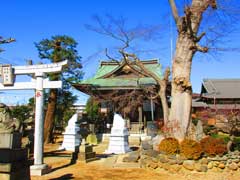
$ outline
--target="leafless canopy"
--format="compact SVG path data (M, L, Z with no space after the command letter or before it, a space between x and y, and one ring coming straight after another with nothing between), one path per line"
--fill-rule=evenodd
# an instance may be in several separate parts
M15 39L11 38L6 39L0 36L0 44L3 44L10 43L15 41ZM0 53L1 52L4 50L0 49Z

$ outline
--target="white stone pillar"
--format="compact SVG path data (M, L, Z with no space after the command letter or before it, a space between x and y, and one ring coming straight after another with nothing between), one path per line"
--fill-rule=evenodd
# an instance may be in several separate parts
M44 124L43 113L43 99L44 101L43 92L43 73L39 74L36 74L36 82L35 101L35 124L34 149L34 165L38 165L43 164L43 128Z
M44 124L43 105L44 98L43 87L43 79L44 73L37 73L35 74L36 78L36 82L35 101L35 123L34 142L34 164L35 165L31 166L31 175L41 175L45 174L48 168L46 164L43 164L43 148L44 150L43 143L43 136Z

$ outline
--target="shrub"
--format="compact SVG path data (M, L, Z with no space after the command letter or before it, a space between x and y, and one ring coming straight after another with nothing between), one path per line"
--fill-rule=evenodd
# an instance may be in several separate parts
M200 143L199 143L196 141L188 139L184 139L180 144L180 154L186 158L189 159L193 159L195 160L200 158L202 153L203 153L202 147L201 147Z
M220 155L220 156L227 152L227 148L226 144L223 139L214 138L209 136L205 138L203 138L200 142L200 143L204 152L205 153L209 156L211 156Z
M210 136L216 139L216 138L220 139L224 139L222 140L227 144L230 139L229 135L227 134L213 134Z
M174 154L178 153L179 149L179 143L177 139L170 137L168 138L166 138L162 140L159 146L159 151L167 154Z
M235 150L240 151L240 137L235 137L233 141L233 146L234 152Z

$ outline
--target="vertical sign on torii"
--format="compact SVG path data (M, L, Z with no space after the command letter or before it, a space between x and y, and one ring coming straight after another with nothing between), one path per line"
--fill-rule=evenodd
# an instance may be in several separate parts
M43 89L62 88L62 81L50 81L45 78L45 74L52 73L60 72L63 66L67 65L67 60L58 63L46 64L34 65L20 66L2 65L0 68L0 74L3 82L0 82L0 90L20 90L35 89L35 123L34 146L34 164L31 168L31 175L43 175L48 169L47 165L43 163L43 129L44 125L43 108L43 100L44 102L43 93ZM14 82L14 77L18 75L33 75L31 82Z

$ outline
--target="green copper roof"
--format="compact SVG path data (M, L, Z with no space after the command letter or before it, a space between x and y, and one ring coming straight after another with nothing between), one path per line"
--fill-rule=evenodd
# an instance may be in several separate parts
M139 78L140 77L132 78L127 78L117 77L101 78L105 75L114 71L122 65L114 63L103 62L97 71L94 77L82 81L79 85L88 85L99 87L136 87L140 85L155 84L157 84L156 83L153 78L149 77L145 77ZM163 77L162 74L162 67L156 60L154 61L143 61L141 62L145 62L144 65L147 69L153 72L161 78ZM139 68L135 66L135 68L140 70Z

